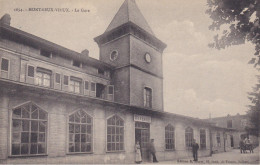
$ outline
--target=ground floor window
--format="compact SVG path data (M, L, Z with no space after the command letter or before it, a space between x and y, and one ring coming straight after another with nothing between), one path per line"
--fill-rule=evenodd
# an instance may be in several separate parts
M92 125L93 127L92 121L92 117L82 110L80 110L74 113L69 116L69 152L72 153L87 153L92 151Z
M43 110L34 104L30 103L28 103L13 109L12 114L12 139L11 154L15 156L16 155L22 155L20 156L26 155L39 155L46 154L46 149L47 145L46 141L47 135L46 137L47 131L47 112Z
M203 129L201 129L200 132L200 147L201 149L205 149L206 147L206 131Z
M175 149L175 138L174 133L175 131L173 126L169 124L169 126L168 124L165 128L165 149L167 150L171 150Z
M193 137L193 129L189 127L185 129L185 141L186 147L192 147Z
M107 151L112 151L110 152L119 151L123 151L124 149L124 121L119 116L115 115L111 117L107 120Z

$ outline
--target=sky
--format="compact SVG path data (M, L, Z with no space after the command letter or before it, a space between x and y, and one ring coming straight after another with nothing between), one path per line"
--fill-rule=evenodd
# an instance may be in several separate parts
M248 110L246 106L250 104L247 93L251 91L256 81L255 76L257 72L252 65L247 64L254 54L254 46L249 43L237 46L233 46L223 50L217 50L208 47L208 44L213 41L213 36L219 32L209 30L208 27L212 21L205 12L207 8L206 0L135 0L138 6L157 38L168 45L163 54L164 94L164 111L199 118L217 117L229 115L244 114ZM0 17L8 12L11 16L11 26L30 33L75 51L80 52L87 48L90 52L89 56L99 59L99 49L93 38L104 33L109 24L120 7L124 0L26 0L0 0ZM68 8L72 10L78 9L81 12L48 12L24 11L29 8ZM23 9L23 12L15 11L16 8Z

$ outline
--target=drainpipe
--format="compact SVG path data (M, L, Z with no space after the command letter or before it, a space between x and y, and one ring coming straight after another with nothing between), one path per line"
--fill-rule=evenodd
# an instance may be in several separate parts
M212 145L213 147L212 140L212 133L211 129L212 123L211 112L209 115L210 123L209 130L209 134L210 138L209 136L210 140L210 155L211 157L213 152L212 149L213 148Z
M212 149L212 138L211 125L209 128L210 142L210 155L211 157L213 152Z
M224 152L226 152L226 135L224 131L223 133L224 145Z

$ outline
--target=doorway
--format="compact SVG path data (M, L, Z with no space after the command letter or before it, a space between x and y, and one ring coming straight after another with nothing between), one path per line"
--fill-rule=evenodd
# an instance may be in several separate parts
M149 153L147 151L147 147L150 140L150 124L148 123L140 122L136 122L135 125L135 144L138 140L139 141L141 148L141 153L143 161L148 161L149 159Z
M234 142L233 135L230 135L231 148L232 147L234 147Z
M98 98L100 98L104 99L104 95L105 87L103 84L97 83L96 84L96 97Z

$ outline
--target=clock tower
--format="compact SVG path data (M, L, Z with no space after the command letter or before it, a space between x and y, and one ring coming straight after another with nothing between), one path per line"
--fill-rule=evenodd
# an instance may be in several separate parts
M115 16L104 33L94 39L97 43L100 49L100 60L106 63L112 64L115 68L112 74L112 81L115 90L114 95L114 100L117 102L133 106L156 110L163 111L163 83L162 60L162 55L163 51L166 47L166 45L156 37L142 14L136 4L135 0L125 0Z

